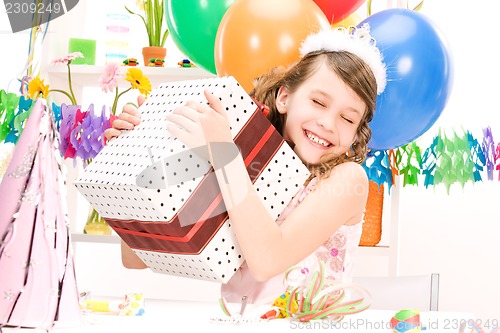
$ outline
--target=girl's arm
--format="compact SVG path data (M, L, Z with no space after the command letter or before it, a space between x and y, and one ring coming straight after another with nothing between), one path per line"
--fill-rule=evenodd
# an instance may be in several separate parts
M135 106L130 104L126 104L123 108L117 119L112 123L112 127L106 129L104 133L107 140L111 140L111 139L120 135L122 130L132 130L135 126L139 124L141 120L139 111ZM137 98L138 106L141 106L145 100L145 96L139 95Z
M121 249L122 263L124 267L131 269L143 269L148 267L122 239L121 241Z
M365 172L360 165L353 163L345 163L336 167L328 178L322 180L316 184L316 190L310 193L299 206L295 208L282 224L278 225L267 211L253 187L245 167L242 157L239 156L222 168L216 168L217 179L238 241L252 275L258 280L266 280L284 271L312 253L336 231L342 224L355 224L362 220L368 192L368 180ZM211 107L198 103L191 103L174 111L168 118L172 123L168 125L167 129L190 147L219 142L233 142L225 112L216 97L206 91L206 95ZM213 165L217 165L219 156L210 155L210 159Z
M113 122L112 127L106 129L104 133L107 140L109 140L120 135L122 130L131 130L140 123L140 114L135 106L127 103L123 108L117 119ZM122 239L121 241L121 251L122 263L124 267L134 269L140 269L147 268L147 266L131 249ZM137 98L138 106L141 106L145 100L145 96L139 95Z
M284 271L315 251L343 224L356 224L362 220L367 198L368 182L365 171L357 163L345 163L336 167L328 178L317 183L315 188L290 214L280 226L273 220L252 186L241 156L225 167L225 177L220 168L216 171L218 182L237 238L251 272L256 280L265 280Z

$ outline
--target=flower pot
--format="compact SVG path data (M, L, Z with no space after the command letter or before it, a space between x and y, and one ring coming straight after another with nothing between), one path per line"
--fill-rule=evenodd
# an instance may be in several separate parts
M143 47L142 51L144 63L143 62L144 66L148 66L149 62L149 59L153 58L160 59L164 60L166 56L166 48L162 47L152 46L148 46L150 47Z

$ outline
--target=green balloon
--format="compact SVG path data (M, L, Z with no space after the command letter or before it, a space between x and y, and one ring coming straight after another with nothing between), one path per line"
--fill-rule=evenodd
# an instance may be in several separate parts
M180 51L190 59L196 65L216 75L216 70L214 56L214 48L218 27L225 13L235 0L167 0L165 3L165 15L168 28L173 41Z

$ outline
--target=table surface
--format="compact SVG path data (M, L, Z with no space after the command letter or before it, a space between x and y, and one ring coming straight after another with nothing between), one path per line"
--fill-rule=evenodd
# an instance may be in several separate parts
M200 329L221 332L289 332L306 331L310 332L323 331L350 332L392 332L390 321L397 311L381 310L366 310L360 313L347 316L341 321L336 323L329 320L318 320L303 323L286 319L277 319L266 321L258 319L266 311L267 307L248 305L242 318L225 316L218 303L212 303L170 300L160 300L146 299L144 308L146 312L141 316L121 316L113 314L92 313L83 315L81 324L67 327L55 327L51 331L55 333L85 333L89 332L98 333L118 332L122 333L143 332L169 332L173 327L190 333ZM420 312L420 321L426 332L458 332L462 322L467 322L474 319L474 315L469 313L462 313L434 311L434 312ZM28 332L39 333L47 331L40 329L30 329L8 328L3 327L1 332ZM239 312L239 304L228 304L229 310L235 313Z

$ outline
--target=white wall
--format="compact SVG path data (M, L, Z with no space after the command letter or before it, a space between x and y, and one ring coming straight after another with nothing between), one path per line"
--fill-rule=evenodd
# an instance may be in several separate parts
M497 203L500 196L500 182L468 183L463 190L459 185L453 185L448 195L443 187L427 190L423 186L402 188L399 206L401 242L400 249L401 260L399 274L404 275L436 272L441 274L441 284L440 311L473 311L482 321L500 319L498 310L500 271L500 221ZM455 77L453 90L446 108L436 124L421 140L425 142L436 133L438 126L458 129L462 126L481 138L482 127L492 126L496 142L500 142L500 126L498 118L498 96L500 69L496 33L500 4L493 0L486 0L476 4L459 2L451 0L425 1L422 12L436 23L448 40L455 64ZM191 280L181 280L148 272L132 272L123 270L119 264L119 251L116 245L86 244L78 244L76 249L77 271L81 288L100 294L108 292L121 293L143 291L150 297L158 296L214 299L217 295L217 285ZM0 45L14 45L12 52L2 52L1 64L9 63L1 69L0 88L5 88L10 79L24 66L27 40L26 34L10 35L4 11L0 9ZM365 257L358 265L358 272L380 274L384 271L384 259L375 260L371 257ZM72 18L73 24L67 26L60 33L77 37L71 29L79 29L80 37L97 38L97 34L88 32L89 24L77 24L80 15ZM97 0L80 1L81 10L86 10L95 15L91 25L98 25ZM166 57L174 64L180 59L178 52ZM188 295L177 286L181 282L192 292ZM129 281L130 276L137 276L134 282Z
M467 183L463 190L459 184L453 185L448 195L443 185L427 189L422 186L407 186L402 188L400 194L400 258L399 275L440 273L440 311L473 311L482 321L500 319L498 303L500 296L500 256L500 217L497 204L500 197L500 185L497 172L495 182L485 180L481 183ZM451 0L425 1L421 12L434 21L447 39L454 62L454 81L452 93L445 109L435 125L419 139L421 148L427 146L439 127L446 128L449 134L453 128L458 131L462 129L470 130L478 140L483 137L482 129L490 125L496 143L500 142L500 122L498 114L498 85L497 80L500 75L499 51L492 36L496 30L497 13L500 9L500 3L493 0L482 1L478 3L464 3ZM380 274L381 268L374 266L372 257L365 257L359 262L358 271L366 274L373 272ZM385 264L380 258L376 263Z
M499 319L500 279L500 218L496 204L500 197L500 185L497 172L495 182L468 183L463 190L460 185L453 185L448 196L443 186L435 190L422 187L405 187L401 194L401 274L411 274L437 272L441 274L441 289L440 310L459 310L475 312L484 323L487 319ZM423 10L440 28L448 40L455 63L455 74L454 85L450 100L437 124L429 133L436 134L436 126L470 130L478 138L482 138L482 127L491 126L496 143L500 142L500 121L498 115L498 86L497 79L500 75L499 52L491 35L496 29L497 14L500 9L500 4L495 1L482 1L478 3L465 3L449 0L425 1Z
M29 31L23 31L13 35L5 9L1 4L0 7L0 44L6 46L0 56L0 61L1 65L0 74L0 88L9 92L19 92L19 83L16 78L21 78L24 74L23 70L28 57L29 41Z

